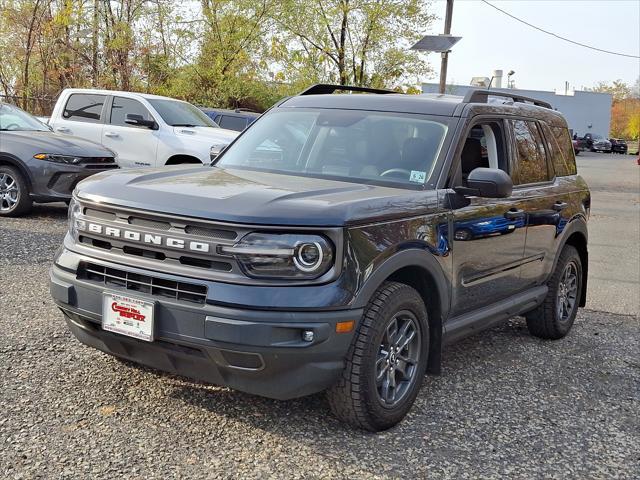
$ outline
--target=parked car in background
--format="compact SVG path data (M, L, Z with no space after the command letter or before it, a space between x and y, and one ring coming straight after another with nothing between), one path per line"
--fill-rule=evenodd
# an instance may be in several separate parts
M584 135L583 139L587 149L593 152L598 152L611 153L611 142L601 135L588 133Z
M121 167L140 167L185 164L209 164L239 133L221 128L198 108L186 102L165 97L138 93L103 90L66 89L61 94L55 106L49 122L55 131L80 137L100 143L118 153L118 162Z
M614 153L626 154L628 150L628 148L627 144L625 140L621 139L611 138L613 139L609 139L609 140L611 144L611 151Z
M0 216L16 216L28 213L34 201L43 202L69 201L73 190L79 181L95 173L118 168L114 152L96 143L79 138L53 133L51 129L29 114L14 106L0 102Z
M572 143L574 151L574 154L577 155L582 151L584 151L584 147L582 143L579 139L575 138L573 140L572 138Z
M230 110L226 109L217 109L204 107L200 107L201 110L221 127L224 128L236 131L243 131L261 115L255 112L243 109Z

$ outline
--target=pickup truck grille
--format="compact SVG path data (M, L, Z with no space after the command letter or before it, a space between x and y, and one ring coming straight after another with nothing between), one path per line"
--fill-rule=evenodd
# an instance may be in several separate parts
M214 280L234 282L247 279L234 257L221 253L220 247L233 245L252 229L248 227L140 211L136 210L91 203L87 203L83 205L81 218L87 226L92 225L93 229L85 228L79 230L76 244L90 256L123 264L130 264L141 268L161 271L178 275Z
M199 284L162 279L149 275L144 275L92 263L82 262L78 270L78 278L98 283L106 287L116 289L125 289L133 292L137 292L165 298L199 304L205 304L207 293L207 287Z

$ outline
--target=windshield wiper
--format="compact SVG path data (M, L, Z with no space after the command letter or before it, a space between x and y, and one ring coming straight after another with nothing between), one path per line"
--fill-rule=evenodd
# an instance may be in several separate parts
M172 126L177 127L196 127L201 126L203 125L199 125L184 123L182 124L172 124Z

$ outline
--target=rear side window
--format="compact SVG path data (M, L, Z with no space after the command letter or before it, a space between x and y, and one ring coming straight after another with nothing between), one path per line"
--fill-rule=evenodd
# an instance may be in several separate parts
M114 97L111 110L110 123L112 125L123 126L137 128L142 128L125 123L126 114L134 114L141 115L146 120L154 120L149 112L139 101L132 99L121 97Z
M543 138L536 123L532 121L518 120L512 120L511 123L516 145L516 152L515 179L517 184L527 184L548 181L549 177Z
M546 128L550 133L548 141L549 149L556 176L576 175L576 167L574 150L571 138L567 128L551 126Z
M242 117L233 116L227 115L223 115L219 120L218 124L223 128L237 131L241 131L245 129L247 124L246 119Z
M62 115L64 119L76 121L95 123L100 123L101 115L106 96L102 95L88 94L71 94L68 100Z

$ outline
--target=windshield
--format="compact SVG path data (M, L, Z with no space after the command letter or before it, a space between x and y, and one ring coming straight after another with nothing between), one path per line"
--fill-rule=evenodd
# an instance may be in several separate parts
M48 127L34 117L20 109L14 106L2 103L0 103L0 131L49 131Z
M318 177L336 177L342 180L360 183L402 183L410 185L423 185L430 176L447 132L447 124L422 115L401 114L348 110L281 109L273 111L253 124L248 132L240 137L221 157L215 165L230 168L239 168Z
M198 108L186 102L164 99L147 99L148 101L167 124L173 126L196 127L207 127L220 128L213 121Z

